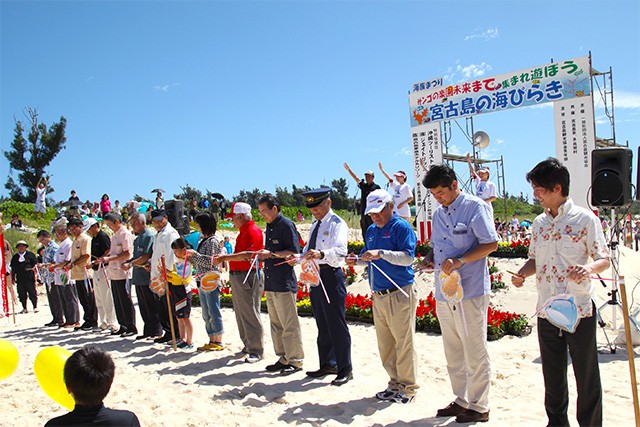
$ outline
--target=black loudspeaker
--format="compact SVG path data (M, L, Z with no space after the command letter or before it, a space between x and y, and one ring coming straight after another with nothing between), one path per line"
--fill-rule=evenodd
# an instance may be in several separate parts
M608 206L617 207L630 205L631 201L632 150L622 147L610 147L592 150L592 157L591 205L596 206Z
M168 200L164 202L164 207L167 214L167 218L169 222L181 235L185 235L190 233L189 221L185 213L184 204L184 200Z

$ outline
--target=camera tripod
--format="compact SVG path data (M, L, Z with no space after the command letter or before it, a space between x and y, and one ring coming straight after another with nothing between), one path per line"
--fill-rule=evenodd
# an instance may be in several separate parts
M620 278L619 271L619 250L618 250L620 231L618 222L616 216L615 209L611 208L611 215L612 220L611 229L611 237L608 245L609 251L612 275L612 284L611 291L606 294L611 298L601 305L596 311L597 321L604 334L611 354L615 354L617 349L617 345L611 342L606 331L606 323L603 319L601 312L607 307L611 307L612 311L612 329L617 331L617 318L619 314L623 319L625 315L629 317L630 323L636 332L640 332L640 328L634 318L624 311L620 300L618 299L619 295L618 283ZM604 279L600 278L601 284L606 287Z

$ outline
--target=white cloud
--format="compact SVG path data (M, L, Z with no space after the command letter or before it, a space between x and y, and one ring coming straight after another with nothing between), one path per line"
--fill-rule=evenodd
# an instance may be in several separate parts
M499 32L498 28L494 27L493 28L489 28L483 31L479 28L474 30L471 34L465 36L463 41L467 41L475 39L481 39L486 41L500 37L499 36Z
M624 109L640 109L640 93L636 93L623 91L618 91L613 93L614 101L614 107Z
M456 63L455 68L449 66L446 72L451 74L445 74L444 79L448 81L456 82L460 82L466 80L474 79L485 75L487 72L492 70L491 65L484 62L477 64L470 64L466 66L460 65L457 60ZM461 74L461 77L457 77Z
M158 85L153 87L154 90L164 92L169 92L170 88L173 87L177 86L181 86L181 83L174 83L172 84Z
M456 145L454 144L452 144L448 146L448 152L449 154L458 155L465 155L469 150L464 151L464 152Z
M400 151L396 152L396 155L412 156L412 151L410 147L406 147L405 145Z
M495 141L496 146L497 145L501 145L505 143L505 141L503 139L499 138L498 137Z

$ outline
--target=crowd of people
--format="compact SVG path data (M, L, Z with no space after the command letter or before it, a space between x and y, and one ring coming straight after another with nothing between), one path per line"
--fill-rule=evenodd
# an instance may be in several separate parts
M306 371L308 377L318 379L333 375L332 386L342 386L354 379L351 340L345 312L346 287L343 265L367 264L373 302L373 314L380 359L390 379L384 389L374 395L379 400L402 404L412 403L418 391L415 338L416 291L413 285L415 268L435 272L436 303L448 373L455 400L437 411L437 417L454 417L459 424L489 421L491 373L486 324L491 288L486 257L496 249L499 241L489 200L462 191L455 172L446 165L431 166L422 182L439 204L433 214L432 251L414 268L416 236L406 213L411 197L407 195L404 171L395 172L395 183L379 163L380 172L392 183L393 194L377 187L372 170L360 181L345 162L344 167L357 182L363 194L362 225L367 217L371 224L363 230L364 246L359 254L347 254L348 225L331 209L331 189L321 188L303 193L314 221L308 241L302 246L294 222L282 215L277 197L266 193L257 202L259 214L267 221L265 233L253 221L250 204L234 202L227 216L239 231L234 252L226 251L216 237L216 217L204 212L194 216L202 237L193 249L168 221L166 211L156 208L148 216L137 212L128 220L133 234L117 212L103 212L103 222L113 234L109 237L94 218L62 218L52 227L55 240L47 230L40 230L37 237L44 248L42 263L27 253L25 241L18 242L11 269L22 299L31 298L32 287L19 285L40 275L46 285L52 319L46 326L107 333L162 343L177 342L177 348L194 348L190 286L198 286L208 342L196 350L213 351L224 349L219 297L221 264L228 262L233 308L245 363L259 363L264 357L264 331L260 313L260 298L266 293L272 344L278 359L264 370L289 376L302 370L305 356L296 306L298 279L293 266L301 264L300 280L310 286L310 299L317 329L318 369ZM550 425L567 425L567 351L571 354L578 391L578 420L581 425L602 425L602 396L595 341L594 286L588 278L609 268L609 256L600 221L590 211L576 206L569 197L569 171L557 160L549 157L525 176L545 211L533 221L529 259L512 277L513 286L522 287L526 277L535 276L539 296L538 309L555 296L571 294L576 300L576 324L567 326L538 311L538 331L545 388L545 407ZM139 333L130 287L134 286L144 327ZM489 192L486 171L477 174L484 193ZM146 226L149 219L156 234ZM98 398L90 404L99 409ZM511 223L520 225L515 215Z

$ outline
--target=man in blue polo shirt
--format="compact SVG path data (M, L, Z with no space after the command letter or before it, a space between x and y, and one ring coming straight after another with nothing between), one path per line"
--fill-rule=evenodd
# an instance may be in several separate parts
M410 224L393 212L393 199L387 191L379 189L368 194L365 214L369 215L373 223L367 230L364 248L361 253L361 261L373 264L369 269L369 281L372 289L373 307L373 315L380 355L384 367L390 377L387 388L376 394L377 399L400 403L409 403L414 399L418 386L416 382L416 355L414 343L415 327L416 291L413 286L414 274L412 267L416 243L416 236ZM356 263L355 257L348 257L346 261L349 266Z
M455 399L448 406L437 411L437 417L456 417L457 423L485 422L489 420L489 394L491 369L487 345L487 314L491 290L486 256L497 249L498 238L488 204L478 197L464 193L460 190L455 172L447 165L437 165L430 168L423 180L423 184L440 204L434 212L431 240L433 257L424 263L438 271L435 276L437 311L440 323L448 371ZM463 292L462 300L453 302L446 298L440 288L440 271L449 276L454 269L458 271Z
M286 263L282 263L283 259L292 254L296 254L300 252L297 232L293 223L290 219L282 215L278 199L274 195L267 193L259 198L258 203L259 213L267 223L265 233L266 237L264 249L259 252L259 259L264 260L265 286L267 305L271 328L271 335L275 353L279 358L277 362L266 367L267 372L279 372L283 375L289 375L301 370L304 356L296 302L298 288L296 275L292 266Z

